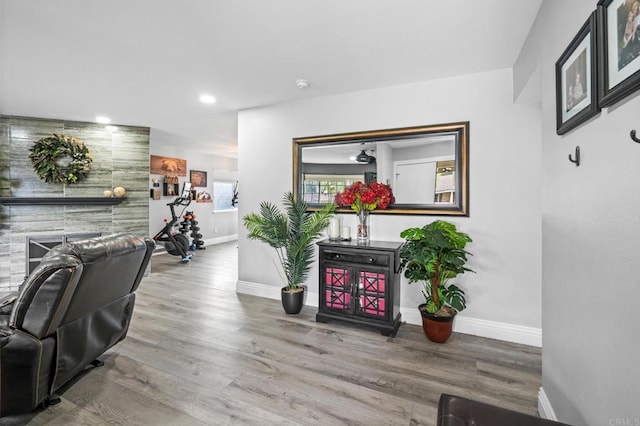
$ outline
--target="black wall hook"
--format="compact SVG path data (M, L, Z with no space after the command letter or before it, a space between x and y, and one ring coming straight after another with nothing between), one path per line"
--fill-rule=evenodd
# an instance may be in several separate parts
M631 139L637 143L640 143L640 137L639 139L636 135L636 131L634 128L632 131L631 129L630 135Z
M575 158L572 158L571 154L568 155L569 161L575 164L576 166L576 167L580 165L580 147L578 146L576 146L575 151Z

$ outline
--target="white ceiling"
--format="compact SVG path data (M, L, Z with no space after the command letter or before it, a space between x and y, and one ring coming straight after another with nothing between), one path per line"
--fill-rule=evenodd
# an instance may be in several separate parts
M237 110L310 97L315 97L512 67L543 0L102 0L0 0L0 114L89 121L102 114L117 124L146 126L168 139L208 152L230 156L237 155ZM218 99L214 105L202 105L197 98L206 91ZM310 88L300 91L294 82L302 77L310 82Z

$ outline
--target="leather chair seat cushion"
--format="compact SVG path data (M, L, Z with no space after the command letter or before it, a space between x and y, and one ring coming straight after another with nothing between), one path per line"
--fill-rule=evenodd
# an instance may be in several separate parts
M437 426L465 426L469 425L478 426L549 426L568 425L526 414L489 404L457 396L442 394L439 400Z

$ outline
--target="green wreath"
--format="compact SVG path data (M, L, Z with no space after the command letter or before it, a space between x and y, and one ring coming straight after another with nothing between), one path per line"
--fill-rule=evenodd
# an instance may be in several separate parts
M31 159L34 170L39 177L46 182L56 183L71 184L76 183L86 177L91 170L92 158L89 150L84 143L77 139L69 136L53 134L55 135L39 139L30 149L29 159Z

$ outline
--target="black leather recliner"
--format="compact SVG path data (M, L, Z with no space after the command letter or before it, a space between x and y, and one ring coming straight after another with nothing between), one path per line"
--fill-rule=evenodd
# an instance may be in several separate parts
M54 247L42 260L40 264L23 284L14 301L5 304L0 312L0 416L29 412L48 399L63 385L103 353L126 336L131 318L135 300L135 292L144 274L155 245L150 238L124 234L117 234L94 238Z

